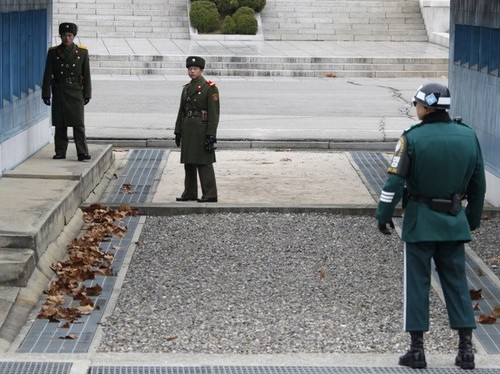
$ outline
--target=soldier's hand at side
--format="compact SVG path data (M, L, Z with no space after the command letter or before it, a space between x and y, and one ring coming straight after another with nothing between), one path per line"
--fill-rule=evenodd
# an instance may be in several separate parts
M217 148L213 145L218 142L217 141L216 137L212 135L208 135L206 136L205 149L209 152L211 152L215 150Z
M43 101L45 105L49 106L51 105L51 101L50 98L42 98Z
M175 134L175 145L176 143L177 147L180 147L181 143L181 135L177 134Z
M391 231L388 228L386 223L384 223L378 222L378 227L379 231L385 235L391 235ZM395 227L393 222L392 219L388 222L388 223L391 228L394 229Z
M89 103L90 99L91 98L84 98L84 105L87 105Z

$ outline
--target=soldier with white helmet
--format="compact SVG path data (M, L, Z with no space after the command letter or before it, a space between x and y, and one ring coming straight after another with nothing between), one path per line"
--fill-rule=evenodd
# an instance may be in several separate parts
M396 205L407 191L402 231L402 238L404 242L405 272L404 328L411 336L410 350L399 359L399 364L413 368L425 368L427 364L424 352L423 335L429 328L429 298L431 270L431 259L433 259L442 285L451 328L458 330L459 342L455 364L463 369L473 369L475 365L472 344L472 331L476 326L465 271L465 243L471 241L471 232L480 225L486 187L483 160L480 145L473 129L459 120L452 121L447 111L451 105L450 92L444 84L431 83L420 86L412 100L420 122L406 130L400 138L388 170L388 177L381 194L376 215L379 230L385 234L391 234L388 224L393 228L392 217ZM467 200L467 205L463 207L462 200Z

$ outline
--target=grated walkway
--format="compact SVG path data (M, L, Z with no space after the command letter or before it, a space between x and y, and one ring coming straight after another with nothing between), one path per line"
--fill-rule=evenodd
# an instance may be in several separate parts
M91 368L90 374L397 374L412 373L413 369L401 367L341 367L301 366L216 366L182 367L142 366L141 367L127 366L97 366ZM436 374L453 374L463 373L463 370L458 368L428 368L425 373ZM473 373L482 374L496 374L500 373L500 369L475 369Z

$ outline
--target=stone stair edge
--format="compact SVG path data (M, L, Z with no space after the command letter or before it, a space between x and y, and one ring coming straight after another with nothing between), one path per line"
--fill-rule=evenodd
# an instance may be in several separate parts
M77 180L69 179L65 176L61 176L60 180L66 181L63 191L49 203L48 211L42 215L28 228L17 231L0 231L0 270L13 266L19 271L16 275L11 270L7 277L0 279L0 286L7 285L25 286L36 266L39 259L43 257L51 243L55 241L75 214L80 206L93 191L113 162L112 145L101 145L90 147L96 149L101 149L100 153L94 153L96 159L85 169ZM12 174L3 176L13 183L26 181L25 177L15 176L15 168ZM39 152L45 155L52 152L53 145L48 145ZM43 179L43 176L33 176L28 179ZM49 179L58 179L51 176Z

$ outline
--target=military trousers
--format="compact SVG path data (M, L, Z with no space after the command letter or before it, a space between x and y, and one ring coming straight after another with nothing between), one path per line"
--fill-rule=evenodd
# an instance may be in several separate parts
M184 187L184 191L181 197L183 198L196 199L198 195L197 174L199 175L200 183L202 191L202 198L217 198L217 191L216 182L213 164L184 164L185 174Z
M433 259L441 283L446 305L450 327L453 329L470 328L476 327L465 270L465 253L464 242L431 242L405 243L405 260L404 291L405 295L404 312L404 329L409 332L416 331L429 331L429 293L431 285L431 260Z
M55 144L55 153L59 155L66 155L67 150L69 141L68 136L68 127L60 126L55 126L54 142ZM85 132L85 127L81 126L77 127L72 127L73 131L73 136L76 147L77 154L88 154L88 150Z

